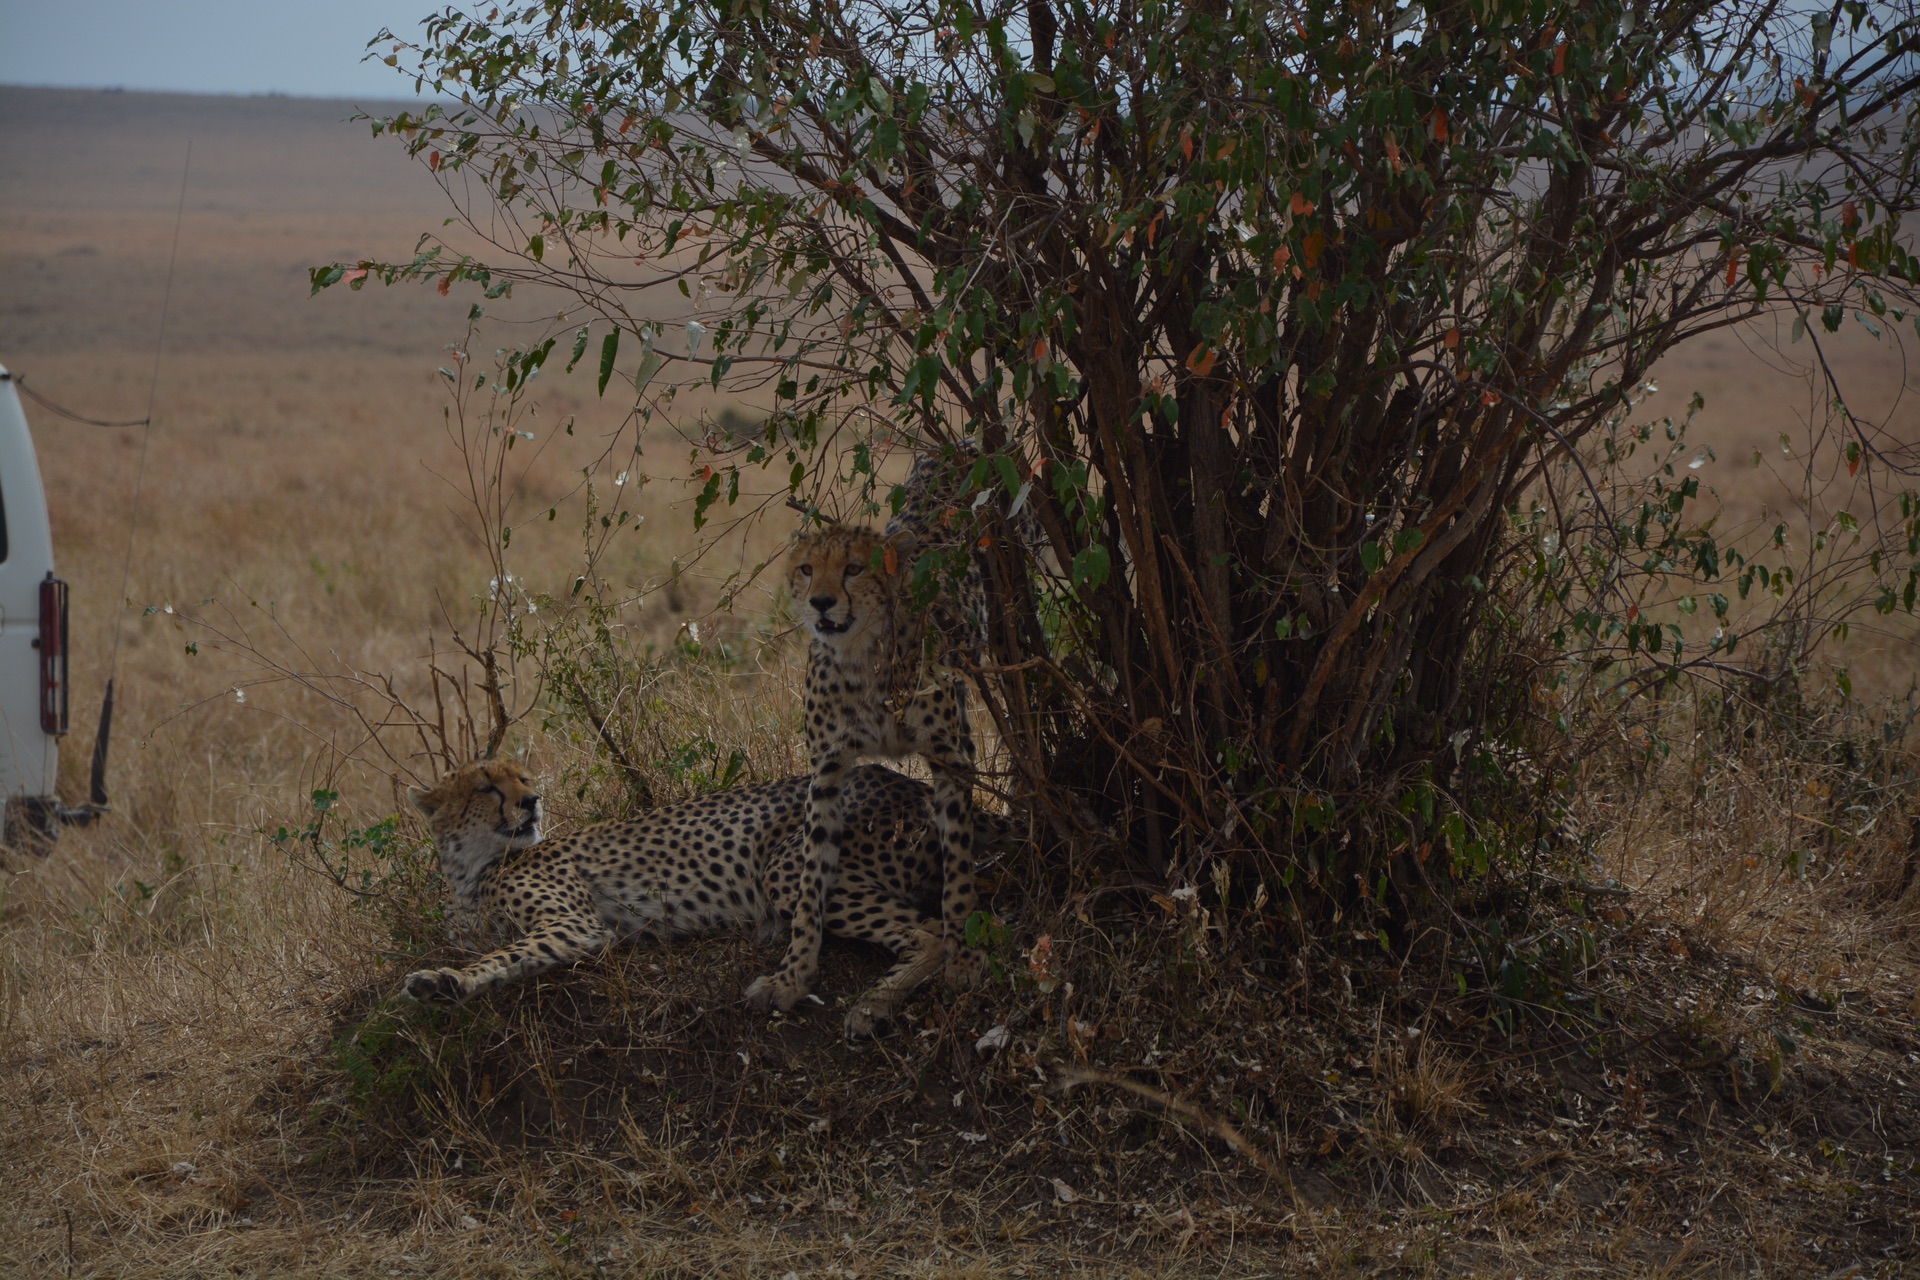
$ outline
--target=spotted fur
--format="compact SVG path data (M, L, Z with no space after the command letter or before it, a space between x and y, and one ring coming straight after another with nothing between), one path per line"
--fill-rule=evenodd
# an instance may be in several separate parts
M645 935L684 936L733 929L773 934L801 900L809 778L800 777L721 792L660 810L634 821L606 823L542 844L540 798L527 771L509 760L472 763L412 798L433 831L444 876L453 890L455 928L465 934L500 935L513 940L462 967L413 972L404 980L403 993L419 1001L454 1002L590 956L619 940ZM842 778L844 852L824 899L824 929L838 936L875 942L892 950L900 962L847 1013L848 1035L874 1035L909 993L940 970L946 959L939 920L925 909L941 880L937 846L931 845L929 786L881 766L864 764Z
M800 537L789 559L789 584L811 636L806 681L806 732L813 773L807 804L807 836L789 946L778 968L749 986L748 997L763 1007L790 1008L809 991L817 969L825 897L852 837L847 776L861 755L924 757L932 772L933 824L941 853L941 917L950 983L970 983L984 968L984 957L965 944L966 923L978 905L974 873L974 751L966 716L966 684L952 668L927 660L927 614L912 607L907 591L907 570L917 546L911 531L883 534L863 528L835 527Z

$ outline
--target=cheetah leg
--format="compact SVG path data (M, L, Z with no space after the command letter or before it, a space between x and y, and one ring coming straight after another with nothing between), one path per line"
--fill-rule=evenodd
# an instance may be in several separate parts
M966 943L968 921L979 907L974 870L973 750L965 719L964 692L956 686L957 741L938 739L928 757L932 772L934 824L942 852L942 922L947 954L947 984L955 990L973 986L986 973L987 963L984 953Z
M816 975L828 892L836 876L842 846L847 839L842 778L852 754L832 751L817 759L808 795L805 852L796 891L788 950L773 973L756 978L747 988L746 997L756 1008L790 1010L807 994Z
M402 985L403 996L422 1003L457 1003L494 988L507 985L543 971L591 957L613 942L613 935L596 916L580 915L544 923L511 945L492 951L465 967L418 971L408 974Z
M845 1033L849 1039L864 1039L882 1034L907 996L941 972L948 960L939 922L867 888L838 885L827 916L827 929L837 936L856 938L887 946L900 960L882 979L860 997L845 1017Z

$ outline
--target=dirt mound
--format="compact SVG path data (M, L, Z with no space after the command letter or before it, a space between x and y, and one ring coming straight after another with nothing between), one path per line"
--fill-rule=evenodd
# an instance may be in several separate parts
M326 1050L261 1104L304 1114L316 1195L375 1180L428 1180L473 1209L499 1202L499 1185L541 1169L538 1199L578 1260L616 1258L635 1217L714 1227L736 1243L769 1233L824 1258L849 1234L870 1244L946 1238L1029 1257L1115 1258L1140 1241L1183 1251L1275 1250L1278 1257L1474 1269L1523 1228L1531 1248L1613 1266L1736 1266L1755 1259L1819 1258L1888 1269L1913 1253L1920 1130L1920 1038L1909 1015L1866 991L1815 1001L1661 923L1598 929L1591 989L1625 992L1585 1019L1525 1020L1511 1037L1490 1029L1487 1000L1350 956L1303 966L1238 946L1168 967L1166 943L1087 926L1050 940L1042 978L1031 956L1004 956L997 986L959 998L923 998L900 1033L876 1044L846 1044L832 998L769 1023L737 994L772 951L728 939L633 951L451 1012L403 1009L372 988L346 1002ZM856 992L884 967L882 955L835 946L825 961L823 992Z

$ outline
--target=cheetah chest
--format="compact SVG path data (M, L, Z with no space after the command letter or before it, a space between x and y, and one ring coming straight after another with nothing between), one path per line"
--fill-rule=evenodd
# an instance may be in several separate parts
M830 651L818 654L808 679L809 699L808 737L814 747L835 747L884 756L900 756L921 752L931 745L944 745L955 737L953 728L965 704L957 677L938 671L921 672L915 681L885 682L837 661Z

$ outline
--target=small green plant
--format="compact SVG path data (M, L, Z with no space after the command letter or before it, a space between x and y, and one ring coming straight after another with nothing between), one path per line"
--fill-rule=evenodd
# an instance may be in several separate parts
M733 785L744 773L747 763L746 753L736 747L727 752L723 763L721 747L708 738L696 737L679 744L668 756L666 767L669 774L677 781L690 782L704 791L722 791Z
M297 865L320 875L352 896L356 908L377 912L397 948L415 954L431 941L444 917L442 887L432 842L410 838L400 830L398 816L391 815L368 826L344 829L336 834L329 830L329 818L341 798L336 790L321 788L310 792L311 817L298 827L280 826L266 837Z
M333 1044L333 1060L346 1078L346 1103L355 1113L363 1116L404 1096L430 1064L405 1033L406 1021L395 1010L382 1006L339 1036Z
M967 920L965 932L966 944L982 951L987 955L993 980L997 983L1004 982L1008 974L1007 962L1012 953L1012 935L1006 924L986 910L977 910Z

